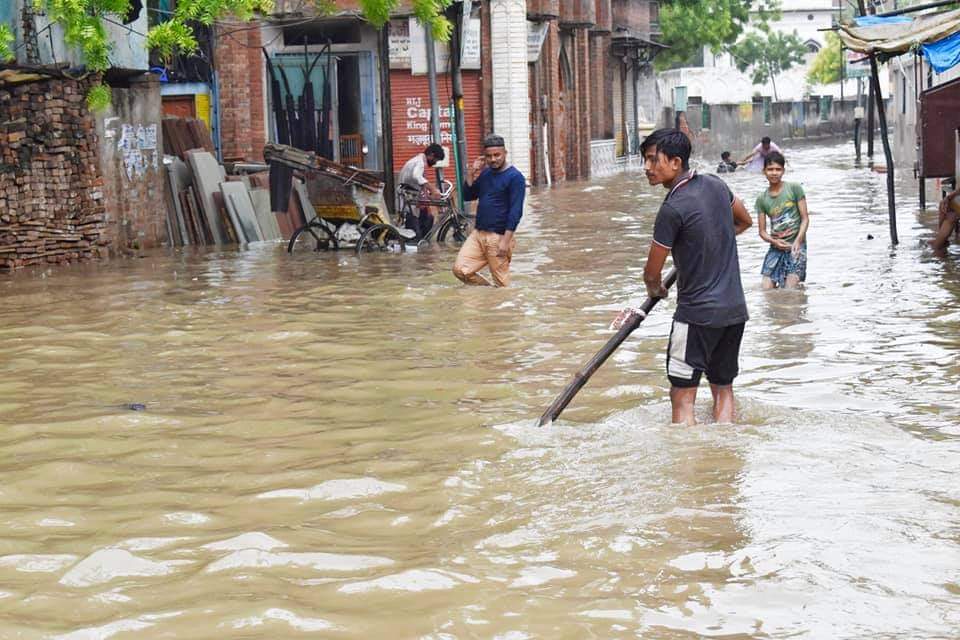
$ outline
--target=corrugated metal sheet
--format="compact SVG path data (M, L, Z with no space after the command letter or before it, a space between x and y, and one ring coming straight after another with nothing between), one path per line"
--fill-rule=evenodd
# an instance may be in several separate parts
M407 70L390 70L394 171L399 172L405 162L431 142L430 106L428 80L426 75L413 75ZM482 137L481 100L480 94L481 88L480 71L463 71L464 108L468 161L480 154L480 146ZM449 100L452 94L449 75L441 73L438 77L438 93L441 101L448 101L440 110L442 144L452 154L451 114Z
M921 139L920 162L920 176L927 178L952 176L955 168L955 156L956 132L960 125L960 78L924 91L920 94L920 135Z

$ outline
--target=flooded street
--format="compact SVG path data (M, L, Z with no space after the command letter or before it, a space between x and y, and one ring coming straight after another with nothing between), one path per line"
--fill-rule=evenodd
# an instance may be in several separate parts
M675 297L655 312L576 397L558 424L539 430L534 421L578 368L613 334L606 329L619 308L643 300L642 269L662 191L636 172L536 193L519 231L512 289L466 289L451 276L453 249L356 257L351 251L290 258L278 245L0 275L0 638L389 638L522 640L529 638L960 638L960 249L943 261L922 247L936 212L916 216L916 186L899 178L899 248L888 243L884 176L852 165L852 144L826 146L786 148L788 179L804 184L811 214L807 290L761 292L759 270L766 248L753 227L740 237L741 266L750 310L738 378L739 425L671 427L663 356ZM759 174L734 174L728 181L750 208L766 182ZM698 414L706 422L709 392L702 389Z

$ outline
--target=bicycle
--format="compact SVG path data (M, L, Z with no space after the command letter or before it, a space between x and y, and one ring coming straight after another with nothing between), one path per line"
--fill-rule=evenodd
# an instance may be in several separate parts
M402 184L398 189L400 204L398 208L398 226L403 227L410 217L418 218L420 208L435 207L438 211L434 224L424 237L417 242L418 247L434 242L463 244L470 232L472 216L468 216L460 211L453 196L453 183L443 180L440 199L425 197L421 190Z

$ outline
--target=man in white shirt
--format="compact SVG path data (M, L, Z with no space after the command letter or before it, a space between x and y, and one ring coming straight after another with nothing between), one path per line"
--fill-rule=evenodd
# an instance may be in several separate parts
M742 165L747 165L748 171L755 172L761 172L763 169L764 158L772 152L782 153L782 151L770 138L765 136L757 146L745 157L737 164Z
M401 170L398 177L398 184L404 186L409 190L420 194L420 197L425 197L437 199L441 198L441 192L425 175L426 167L432 167L445 158L444 149L438 144L434 143L427 146L423 152L414 156L407 161ZM434 218L428 207L420 207L418 218L408 214L405 223L405 227L415 231L419 240L433 227Z

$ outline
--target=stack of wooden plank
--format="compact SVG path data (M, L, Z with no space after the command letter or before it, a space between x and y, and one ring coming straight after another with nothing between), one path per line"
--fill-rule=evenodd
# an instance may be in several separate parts
M279 240L282 236L277 217L270 209L269 189L255 185L250 176L227 176L223 168L209 152L197 148L184 152L185 160L169 155L163 160L167 171L166 192L169 216L167 226L173 246L199 245L199 246ZM254 182L259 185L266 183L268 179L265 173Z
M202 149L214 154L214 147L211 135L205 123L198 119L168 117L162 120L163 137L165 154L175 156L185 161L187 151L194 149Z

